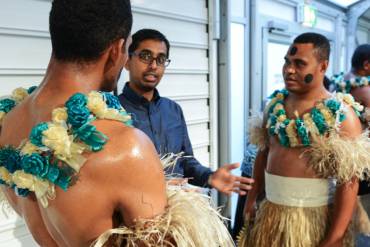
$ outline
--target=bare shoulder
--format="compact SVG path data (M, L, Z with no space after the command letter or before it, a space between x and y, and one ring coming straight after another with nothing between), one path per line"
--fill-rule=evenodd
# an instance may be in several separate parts
M370 92L370 86L365 86L363 87L359 87L352 90L351 93L355 99L357 101L364 105L366 107L370 107L370 96L369 98Z
M151 141L144 133L137 129L125 126L121 123L113 121L101 120L94 123L97 128L109 138L103 150L89 155L85 171L89 176L94 178L93 183L100 187L104 191L105 195L110 197L115 202L122 212L126 224L130 224L139 217L150 218L158 214L162 213L166 204L166 194L164 174L158 155Z
M115 172L119 170L123 170L121 172L126 173L140 170L141 173L152 172L163 174L163 173L160 161L153 144L145 134L136 128L126 126L118 122L105 120L95 121L94 124L98 130L108 137L107 143L101 151L93 153L89 156L89 163L92 163L99 167L94 168L107 170L107 168L112 168L109 171Z
M352 107L346 104L345 106L346 110L345 115L346 117L344 121L343 121L341 125L340 132L343 136L351 137L355 137L359 136L362 132L362 127L361 122L355 111L354 111Z

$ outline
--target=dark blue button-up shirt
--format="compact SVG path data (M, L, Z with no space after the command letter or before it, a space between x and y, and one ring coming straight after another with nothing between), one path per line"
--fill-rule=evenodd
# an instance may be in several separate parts
M119 96L119 100L128 113L132 115L134 126L144 132L152 141L158 153L162 156L169 153L177 154L183 152L185 156L192 156L179 159L175 167L170 169L171 173L190 178L189 182L194 185L203 186L207 186L207 182L209 177L212 172L209 168L202 166L193 156L193 152L191 143L189 139L187 128L181 107L175 102L165 97L161 97L155 88L153 100L149 102L146 98L137 94L130 88L127 82L122 92Z

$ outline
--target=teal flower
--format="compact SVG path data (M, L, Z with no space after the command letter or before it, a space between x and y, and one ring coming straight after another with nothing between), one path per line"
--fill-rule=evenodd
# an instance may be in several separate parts
M97 131L95 126L88 124L86 124L73 132L74 136L75 135L82 141L89 146L90 146L91 150L95 152L101 150L107 141L108 138L102 133L99 131Z
M48 159L43 156L39 154L35 153L31 155L26 155L22 157L22 169L26 172L42 178L44 178L48 173L49 164Z
M30 191L27 189L25 189L19 188L15 186L13 189L14 189L16 195L24 197L27 197L29 195Z
M65 105L67 109L68 116L67 123L71 124L73 128L78 128L87 123L89 119L90 113L89 109L87 107L87 99L85 95L80 93L77 93L70 97L70 98L66 103Z
M313 120L315 124L318 129L320 134L323 135L327 129L328 128L325 120L322 114L317 108L313 108L311 111L311 117Z
M87 105L87 99L85 95L81 93L76 93L69 98L65 104L66 107L68 108L72 106L77 106L75 105L82 107Z
M297 133L300 138L303 145L305 146L309 146L310 144L310 140L303 120L299 118L297 118L295 124L296 122Z
M271 136L275 134L275 126L277 121L277 117L276 116L271 114L270 119L270 126L268 132L269 130L269 133Z
M49 166L48 173L46 174L46 178L50 181L54 183L58 179L60 172L58 168L59 167L53 166Z
M336 115L337 111L340 109L341 103L334 99L330 99L325 102L326 107L329 108L333 115Z
M30 94L35 90L37 89L37 86L33 86L29 88L28 88L27 92L29 93L27 94Z
M289 147L290 144L289 139L286 132L286 127L281 127L279 129L279 139L281 144L285 147ZM290 120L287 119L282 123L286 126L289 124Z
M105 92L99 92L103 95L103 99L104 99L106 103L109 108L113 108L121 111L122 107L117 97L109 93Z
M10 173L14 173L17 170L21 169L21 157L19 151L11 147L5 147L0 149L0 166L2 166L6 168Z
M42 140L43 134L42 136L43 131L47 130L48 129L48 125L46 122L42 122L38 124L31 130L31 132L29 138L31 143L35 145L40 147L44 146L42 142Z
M55 184L61 188L65 191L67 191L68 188L71 181L71 177L69 176L59 176L57 180L56 179Z
M7 98L0 100L0 111L4 111L3 112L7 113L11 110L16 106L16 102L14 100Z
M67 112L68 116L67 123L71 124L73 128L78 128L87 123L89 119L90 113L89 109L87 107L83 106L75 105L73 105L68 108L67 107Z

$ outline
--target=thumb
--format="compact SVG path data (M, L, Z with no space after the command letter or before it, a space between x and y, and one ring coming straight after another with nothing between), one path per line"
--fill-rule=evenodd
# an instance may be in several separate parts
M233 164L228 164L224 165L224 168L230 171L239 167L241 165L238 163L231 163Z

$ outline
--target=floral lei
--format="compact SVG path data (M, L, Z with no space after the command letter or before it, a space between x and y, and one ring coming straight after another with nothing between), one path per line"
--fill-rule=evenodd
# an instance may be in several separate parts
M344 74L343 72L337 75L334 75L331 79L334 83L337 91L339 92L346 93L350 93L351 89L358 87L368 86L370 81L370 76L356 77L354 77L348 80L344 80Z
M348 94L337 93L334 97L317 102L315 106L309 113L305 113L301 119L296 112L296 119L288 119L284 107L284 101L288 94L287 89L280 90L282 91L277 90L270 96L271 100L267 108L268 119L266 127L270 136L277 135L281 145L288 147L310 146L311 140L318 136L326 134L330 129L334 129L340 125L345 119L345 109L343 101L352 107L359 117L363 108L359 103L355 102L352 96Z
M96 152L102 149L108 140L107 136L96 129L96 127L90 123L97 119L107 119L119 121L128 126L132 126L131 116L125 111L116 97L108 93L92 91L87 96L81 93L77 93L70 97L63 107L56 108L52 112L52 121L39 123L32 129L28 139L21 144L19 148L8 146L0 148L0 183L8 186L13 189L18 196L26 196L33 191L44 207L48 207L48 199L54 199L56 195L55 192L55 184L65 191L76 182L79 171L87 159L82 154L86 151ZM37 88L32 87L27 90L22 88L15 89L11 96L0 100L0 126L6 114Z

